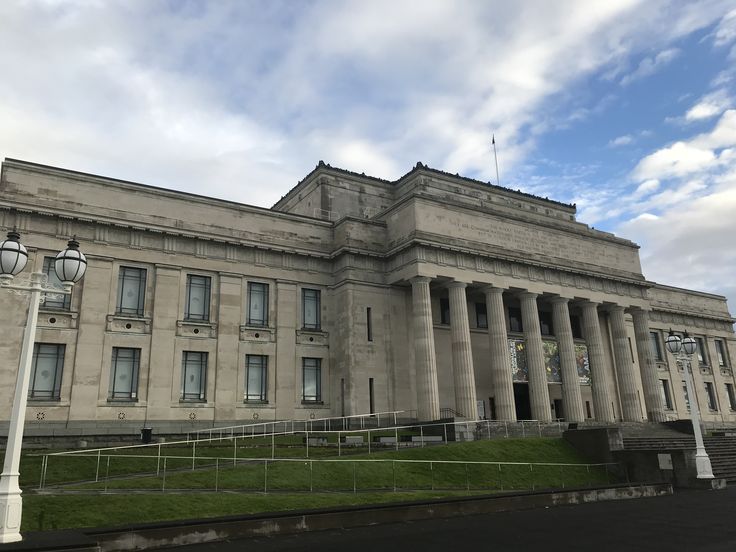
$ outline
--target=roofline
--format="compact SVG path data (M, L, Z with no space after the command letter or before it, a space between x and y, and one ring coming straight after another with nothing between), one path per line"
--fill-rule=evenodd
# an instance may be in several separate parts
M416 173L423 170L444 177L459 179L472 184L492 189L515 196L520 196L525 199L533 199L541 202L548 203L571 210L573 214L577 212L576 204L569 204L532 194L495 185L490 182L486 182L433 168L419 162L409 171L394 181L389 180L332 166L320 160L314 169L302 179L273 205L270 209L277 209L292 197L321 170L329 170L353 177L370 180L377 183L395 186L406 180Z
M40 169L46 171L74 175L91 179L97 179L102 181L116 183L151 191L186 198L191 198L206 202L243 209L250 209L273 215L282 216L289 218L302 219L327 225L333 224L323 219L301 214L279 211L275 211L271 208L254 205L183 191L121 179L59 167L6 157L3 161L2 168L16 166Z

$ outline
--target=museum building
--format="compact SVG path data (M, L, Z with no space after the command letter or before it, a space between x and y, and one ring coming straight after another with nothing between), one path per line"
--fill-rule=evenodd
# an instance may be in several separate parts
M36 429L127 431L151 424L162 432L279 419L304 419L392 411L417 420L458 419L601 421L661 421L688 417L689 401L697 400L705 422L736 422L736 394L732 363L736 350L732 322L724 297L647 281L641 270L638 245L577 221L574 206L433 169L419 163L399 180L389 181L320 164L270 209L258 207L12 159L4 159L0 182L0 231L17 230L29 252L27 272L44 272L54 281L52 257L75 235L88 261L86 275L69 296L48 296L39 313L26 419ZM7 426L29 299L0 290L0 359L0 418ZM663 346L668 329L694 336L699 346L692 360L697 397L686 396L683 368Z

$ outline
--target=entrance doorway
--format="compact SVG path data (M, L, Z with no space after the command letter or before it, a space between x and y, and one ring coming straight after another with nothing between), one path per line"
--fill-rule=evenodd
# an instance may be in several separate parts
M527 420L532 419L529 392L529 387L527 383L514 383L513 385L516 414L517 420Z
M554 399L555 418L564 420L563 400L559 399Z

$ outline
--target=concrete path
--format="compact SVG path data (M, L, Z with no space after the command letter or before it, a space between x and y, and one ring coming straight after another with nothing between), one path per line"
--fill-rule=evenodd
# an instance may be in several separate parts
M722 491L682 491L667 497L618 501L472 516L442 520L401 523L344 530L336 530L263 538L257 538L184 547L177 549L187 552L256 550L260 552L290 551L351 552L386 552L390 551L455 552L488 550L493 552L558 551L601 551L736 552L736 487Z

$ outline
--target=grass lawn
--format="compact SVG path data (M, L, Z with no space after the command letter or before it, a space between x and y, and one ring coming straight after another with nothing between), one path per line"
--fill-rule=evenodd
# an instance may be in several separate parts
M252 449L237 450L237 462L233 464L233 447L216 442L209 446L198 446L194 471L191 459L168 458L165 479L162 460L156 477L157 458L110 458L109 470L105 458L100 462L99 483L82 482L95 479L97 457L49 457L47 484L81 482L63 488L92 494L25 494L23 529L27 530L106 525L316 507L362 504L517 489L579 487L616 481L604 468L580 466L530 466L524 462L578 464L586 462L561 438L528 438L479 441L375 452L369 456L358 452L337 458L335 449L328 447L310 449L310 459L285 460L243 459ZM39 457L24 455L21 466L22 486L30 491L38 486L41 461ZM446 464L442 461L467 462L515 462L521 465ZM191 455L191 448L166 449L165 454ZM220 458L216 471L213 460L200 459L199 455ZM433 463L405 463L392 460L421 460ZM277 456L282 457L289 448L283 447ZM104 488L117 494L99 494ZM335 462L320 462L330 457ZM142 491L132 495L124 491Z

